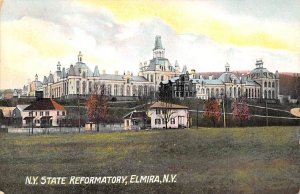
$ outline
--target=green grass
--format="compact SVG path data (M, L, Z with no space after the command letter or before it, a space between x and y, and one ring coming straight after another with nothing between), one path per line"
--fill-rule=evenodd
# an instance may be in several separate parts
M254 127L252 128L208 128L133 132L45 135L34 135L0 134L0 189L6 193L297 193L300 188L300 152L297 137L297 127ZM64 185L31 186L25 185L25 176L74 176L135 175L168 174L178 174L177 183L159 184L99 185Z

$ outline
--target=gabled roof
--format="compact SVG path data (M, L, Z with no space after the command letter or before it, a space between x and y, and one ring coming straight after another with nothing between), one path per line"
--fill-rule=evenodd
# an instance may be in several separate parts
M188 107L180 105L169 103L164 102L160 101L155 102L152 106L151 104L150 108L161 108L176 109L187 109Z
M44 98L33 102L31 105L24 109L25 110L60 110L64 111L65 110L64 107L53 100L49 98Z
M148 117L145 111L133 111L129 113L122 118L127 119L142 118L148 118Z
M20 110L21 111L22 111L29 106L31 106L29 104L27 105L17 105L16 108Z
M16 107L0 107L0 110L2 110L4 118L5 117L12 117L12 113L15 108Z

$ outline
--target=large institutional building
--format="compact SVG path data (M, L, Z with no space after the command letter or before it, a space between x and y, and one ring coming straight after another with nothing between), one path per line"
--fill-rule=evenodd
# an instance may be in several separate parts
M167 81L160 82L160 89L163 96L182 97L195 97L203 99L214 98L220 98L224 97L231 98L237 98L242 96L246 96L247 98L262 99L278 99L279 93L279 74L277 70L274 75L274 73L270 72L265 68L263 66L263 60L256 60L256 68L246 75L236 75L230 71L230 65L227 63L225 66L225 71L217 78L213 78L213 74L207 78L200 74L197 75L193 69L190 73L182 74L178 77L175 77Z
M55 72L43 77L43 81L39 81L38 75L35 75L35 80L27 85L23 87L22 96L34 96L36 91L43 91L44 98L74 98L78 95L85 96L98 91L100 86L105 89L107 95L118 97L123 96L146 96L153 95L160 90L165 89L174 97L195 97L205 99L212 97L218 98L224 95L231 98L236 98L243 95L249 98L260 98L277 99L279 94L279 72L273 73L264 68L262 60L256 60L256 68L247 75L240 76L236 75L230 71L230 65L226 63L224 72L219 78L214 78L210 75L208 79L196 73L193 69L189 74L185 65L181 71L177 61L172 65L170 61L165 57L165 50L162 45L161 37L156 35L153 51L153 55L152 59L140 63L138 75L136 76L129 72L122 74L107 74L105 71L99 72L98 66L95 66L93 72L83 60L83 54L79 52L76 63L65 68L58 62Z

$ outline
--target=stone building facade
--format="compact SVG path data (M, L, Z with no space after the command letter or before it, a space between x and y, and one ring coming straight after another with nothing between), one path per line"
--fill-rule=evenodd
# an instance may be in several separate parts
M241 96L246 96L247 98L262 99L278 99L279 93L279 75L277 70L275 73L270 72L265 68L263 66L263 60L256 60L256 68L252 70L249 74L240 76L235 74L230 71L230 65L227 63L225 66L225 72L221 74L218 78L214 78L212 75L207 78L201 75L196 75L195 70L192 70L189 76L183 74L161 83L160 90L162 95L168 95L173 97L196 97L201 99L216 98L222 98L226 96L228 98L237 98ZM183 79L185 87L181 86L183 82Z

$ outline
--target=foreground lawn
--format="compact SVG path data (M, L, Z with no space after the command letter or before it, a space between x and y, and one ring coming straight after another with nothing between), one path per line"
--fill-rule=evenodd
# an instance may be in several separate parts
M9 193L188 193L297 193L300 188L300 153L297 136L298 127L260 127L258 128L208 128L173 130L107 133L44 135L34 135L0 134L0 190ZM152 175L177 174L177 183L134 184L76 185L25 185L25 176L102 176L133 175Z

